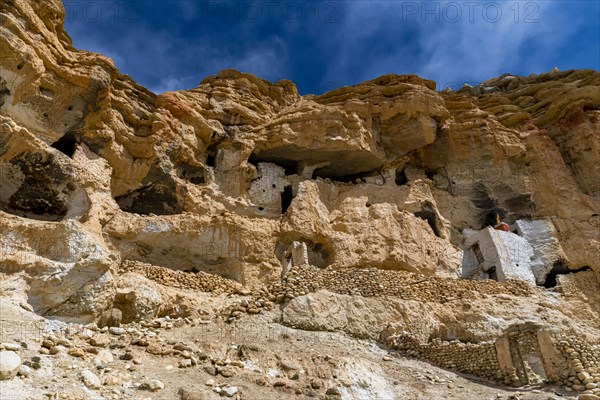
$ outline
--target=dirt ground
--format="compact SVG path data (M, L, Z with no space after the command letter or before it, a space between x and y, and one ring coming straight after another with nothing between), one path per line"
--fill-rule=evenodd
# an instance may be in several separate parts
M280 325L281 311L277 309L258 315L246 315L231 323L224 322L214 314L214 309L208 306L205 317L191 320L158 319L144 324L130 324L113 331L90 326L70 325L37 319L18 306L18 298L2 303L2 343L22 343L18 352L24 364L31 366L28 376L19 376L9 381L0 381L0 400L76 399L188 399L224 399L229 395L221 389L229 389L232 398L253 400L306 399L376 399L381 400L416 399L499 399L544 400L576 397L556 386L545 385L516 389L497 386L474 377L438 368L427 363L397 355L382 348L375 341L355 339L341 332L314 332L295 329ZM86 369L93 373L102 384L98 387L83 382L82 371ZM212 306L231 301L232 297L212 298ZM157 389L152 382L158 379L165 388ZM20 321L18 330L10 321Z

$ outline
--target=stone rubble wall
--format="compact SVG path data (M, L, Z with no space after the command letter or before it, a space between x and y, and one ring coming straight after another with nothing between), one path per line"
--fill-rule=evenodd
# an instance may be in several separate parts
M497 351L496 341L487 341L479 343L466 343L458 340L446 341L435 338L426 343L420 343L410 332L403 332L385 337L385 330L382 339L387 346L400 351L406 355L428 361L442 368L446 368L473 375L508 385L520 386L525 383L514 367L504 371L499 362L499 355ZM600 386L600 340L596 339L596 343L580 338L575 338L555 333L552 337L552 342L559 354L566 362L558 376L548 375L546 379L550 382L560 382L575 391L595 390ZM537 354L542 358L546 355L539 348L535 331L516 331L505 335L511 340L519 343L520 351L524 353ZM525 367L531 381L531 365ZM536 381L528 383L542 383L540 379Z
M311 266L301 266L292 268L286 276L279 282L274 283L268 290L262 290L257 293L268 297L270 301L283 302L319 289L325 289L335 293L359 295L367 297L378 296L394 296L407 300L445 302L454 298L473 299L477 298L478 293L485 294L511 294L519 296L528 296L532 290L526 283L518 281L509 281L505 283L499 283L491 280L481 281L475 281L426 276L404 271L381 270L373 268L323 269Z
M198 290L204 292L211 292L216 294L225 293L229 294L240 293L242 287L237 282L227 279L215 274L210 274L201 272L197 273L191 273L187 272L170 270L170 269L132 261L125 261L122 265L119 273L123 274L127 272L136 272L155 282L171 287Z
M500 370L496 353L495 346L493 341L481 343L466 343L458 341L444 341L435 339L426 344L422 344L415 340L411 334L407 334L388 338L387 343L390 348L399 350L412 357L425 360L443 368L454 369L461 372L478 376L492 380L499 381L504 378Z

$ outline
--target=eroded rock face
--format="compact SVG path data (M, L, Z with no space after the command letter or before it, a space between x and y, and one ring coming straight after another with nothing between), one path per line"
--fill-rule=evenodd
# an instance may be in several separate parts
M598 233L600 182L598 175L600 73L593 71L566 71L526 77L503 76L460 91L436 92L434 83L412 75L389 75L317 96L300 96L291 81L270 82L230 69L204 79L196 89L155 95L119 72L107 57L74 49L63 28L64 10L60 1L13 0L2 4L0 76L0 269L5 273L23 272L30 285L30 302L40 314L95 320L112 307L114 300L128 295L115 287L114 277L121 262L135 261L177 270L216 273L252 288L268 283L280 274L280 258L294 241L306 242L309 261L320 267L345 268L362 266L457 277L460 271L465 230L478 230L495 223L496 215L511 226L518 220L545 220L551 223L559 260L536 253L536 268L544 273L550 270L545 263L559 261L567 270L586 266L600 274Z

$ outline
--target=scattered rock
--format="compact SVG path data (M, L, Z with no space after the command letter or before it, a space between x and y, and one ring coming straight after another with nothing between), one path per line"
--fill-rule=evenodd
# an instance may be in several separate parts
M112 363L114 360L113 353L106 349L101 349L98 353L94 358L94 364L99 365L106 365Z
M593 394L582 394L577 397L577 400L600 400L600 397Z
M126 331L124 328L120 327L114 327L114 326L109 328L109 332L114 335L120 336L126 333Z
M225 366L218 369L218 372L223 376L227 378L233 377L235 374L235 372L233 368L229 366Z
M222 388L218 391L221 396L232 397L237 393L238 393L238 389L236 386L232 386L230 387Z
M90 345L98 347L107 347L110 343L110 339L108 335L104 334L97 334L99 335L95 335L89 339L89 341Z
M86 387L90 388L91 389L97 389L101 387L101 382L100 380L94 373L87 369L86 369L81 372L82 379Z
M81 348L77 347L73 347L68 350L68 354L74 357L84 357L85 355L85 351Z
M179 396L180 396L179 400L205 400L206 396L202 393L200 393L193 391L189 389L180 388L178 391Z
M147 390L154 391L152 392L164 389L165 386L164 385L160 380L153 379L146 383Z
M23 377L27 377L30 375L32 370L29 366L22 364L19 368L18 375Z
M22 348L20 345L12 343L2 343L1 345L0 343L0 348L2 348L7 351L10 351L17 352L23 349Z
M8 380L13 378L18 373L21 363L21 359L19 355L12 351L0 351L0 380Z
M203 367L204 371L211 375L216 376L217 374L217 370L215 366L211 365L208 365Z

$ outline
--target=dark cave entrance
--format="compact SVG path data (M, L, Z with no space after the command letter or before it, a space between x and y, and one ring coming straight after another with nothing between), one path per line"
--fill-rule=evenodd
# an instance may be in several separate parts
M285 214L287 210L291 204L294 197L293 195L292 186L290 185L286 185L288 186L285 186L283 191L281 194L281 206L282 214Z
M591 268L587 266L582 267L577 269L568 269L565 264L561 261L557 261L546 277L546 279L543 285L546 288L552 288L556 287L558 283L557 279L559 275L564 275L586 271L591 270Z
M180 214L183 210L182 206L179 204L176 192L177 192L175 185L169 182L155 182L114 198L122 211L144 215L154 214L157 215L167 215Z
M64 170L60 164L56 163L54 155L50 154L44 159L44 155L37 153L26 153L10 161L10 165L5 167L6 171L0 170L0 192L3 199L0 203L0 209L8 213L27 218L48 221L60 221L67 215L69 208L67 200L76 187L70 179L68 170ZM16 189L9 197L5 190L13 185ZM24 179L20 179L12 172L20 170ZM11 185L1 185L4 180Z
M216 159L215 154L208 153L206 156L206 163L205 161L206 166L215 168L214 167L216 166Z
M275 157L262 157L256 153L252 153L247 162L258 168L258 163L269 163L274 164L284 169L284 173L286 176L295 175L298 173L298 164L296 161L283 158Z
M432 210L430 210L425 207L420 211L414 213L414 215L424 220L428 223L432 230L434 234L438 237L440 237L440 232L437 226L437 220L438 218L436 213Z
M437 237L441 237L441 233L438 227L438 216L432 203L428 201L421 205L421 210L417 212L414 212L414 215L424 220L428 223L431 228L433 232Z
M317 169L313 172L312 179L314 180L318 178L329 179L334 182L345 183L360 183L362 178L378 176L380 174L378 169L370 171L359 173L344 175L339 175L327 172L329 171L329 167L325 167Z
M408 180L405 172L404 169L400 171L396 171L395 181L396 185L400 186L404 185L408 183Z
M75 132L67 132L59 139L50 146L58 150L69 157L72 158L75 152L79 140Z

